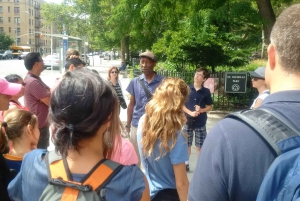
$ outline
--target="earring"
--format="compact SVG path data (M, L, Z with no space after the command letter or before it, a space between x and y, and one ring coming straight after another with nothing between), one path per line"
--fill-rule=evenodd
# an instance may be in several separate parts
M113 145L110 132L108 130L108 128L107 128L104 134L104 141L107 147L111 147L109 148L113 147Z

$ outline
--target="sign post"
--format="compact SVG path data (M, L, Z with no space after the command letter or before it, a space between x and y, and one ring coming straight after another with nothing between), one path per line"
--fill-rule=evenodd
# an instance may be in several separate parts
M244 93L246 92L247 74L248 73L235 73L227 72L225 75L225 92L228 93Z

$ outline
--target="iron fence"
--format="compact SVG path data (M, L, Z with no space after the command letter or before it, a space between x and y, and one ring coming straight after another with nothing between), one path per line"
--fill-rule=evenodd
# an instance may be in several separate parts
M249 74L247 74L246 93L225 93L225 72L217 72L219 73L214 73L209 77L214 78L214 92L212 93L213 105L213 110L233 111L238 110L249 108L257 95L257 91L252 86L251 82L251 78ZM180 72L160 70L156 73L165 77L175 77L183 79L187 83L193 83L194 73L190 72ZM133 69L133 76L136 77L142 74L141 70Z

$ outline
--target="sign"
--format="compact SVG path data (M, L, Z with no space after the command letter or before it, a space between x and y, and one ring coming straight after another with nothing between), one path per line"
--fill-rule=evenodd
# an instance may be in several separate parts
M248 73L233 73L229 72L225 74L225 92L228 93L244 93L246 92L247 74Z
M214 93L215 79L216 78L208 78L204 83L204 87L209 89L210 91L210 93Z

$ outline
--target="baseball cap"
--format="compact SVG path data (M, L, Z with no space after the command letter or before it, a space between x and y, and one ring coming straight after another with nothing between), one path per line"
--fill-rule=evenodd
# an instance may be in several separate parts
M145 57L155 62L157 62L157 59L154 53L149 51L145 51L147 52L144 52L138 55L141 57Z
M253 77L259 78L263 78L264 80L265 76L265 67L260 67L258 68L254 71L249 71L249 74Z
M21 89L22 85L20 84L15 83L11 83L7 82L4 78L0 78L0 94L10 95L14 95L18 93Z

